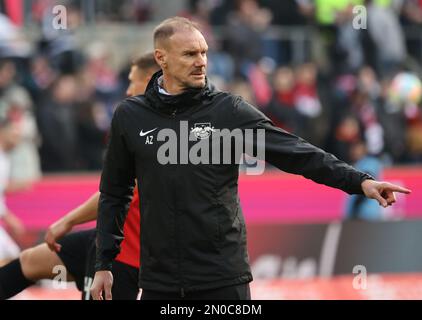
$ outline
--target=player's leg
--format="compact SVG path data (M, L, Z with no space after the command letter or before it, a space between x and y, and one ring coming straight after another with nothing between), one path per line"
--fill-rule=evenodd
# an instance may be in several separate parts
M64 266L66 271L66 281L75 281L79 290L82 291L84 284L84 279L86 255L86 249L95 235L95 230L88 230L74 233L67 235L58 241L61 245L61 251L58 253L51 251L45 243L26 250L21 253L20 258L13 261L7 265L0 269L0 299L5 299L10 298L34 283L35 281L43 279L52 279L59 274L54 273L56 266Z
M83 293L82 297L84 300L85 291L86 287L90 285L85 277L87 264L89 259L89 252L92 245L95 244L95 229L88 230L71 233L57 242L61 245L61 249L58 255L64 263L68 272L74 277L77 289ZM95 258L95 246L94 248L94 260Z
M24 251L21 255L20 259L22 264L22 269L25 276L32 281L36 281L42 279L52 279L57 276L59 270L55 270L55 267L60 266L64 266L66 271L66 280L69 281L83 282L84 268L86 257L86 250L88 243L91 243L95 230L87 230L68 234L57 242L62 245L59 253L52 252L45 243Z
M27 279L34 281L45 279L52 279L58 275L58 271L55 271L57 266L61 266L66 267L65 263L61 259L58 254L52 251L48 248L47 244L43 243L33 248L28 249L22 252L20 259L23 273ZM74 281L74 277L68 272L66 272L66 281Z
M0 299L7 299L12 297L33 284L38 280L45 279L53 279L56 275L53 271L54 267L58 265L63 265L62 261L57 254L51 251L46 244L42 244L25 250L21 253L19 258L14 260L0 269ZM72 276L68 275L67 280L72 281Z

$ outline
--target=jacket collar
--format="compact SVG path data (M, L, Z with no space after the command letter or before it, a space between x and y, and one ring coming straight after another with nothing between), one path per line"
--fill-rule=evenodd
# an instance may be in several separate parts
M214 86L209 83L208 78L206 78L206 85L202 88L191 88L180 94L176 95L167 95L159 92L159 79L163 74L161 70L154 74L148 84L145 94L146 97L158 110L167 114L176 114L181 113L195 106L202 105L205 101L210 99L216 92Z

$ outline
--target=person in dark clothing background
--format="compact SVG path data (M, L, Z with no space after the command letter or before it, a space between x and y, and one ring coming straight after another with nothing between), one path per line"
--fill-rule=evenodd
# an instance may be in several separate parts
M249 285L252 280L247 249L245 225L237 190L239 170L238 156L229 162L209 161L208 157L197 164L191 159L192 151L200 145L215 144L221 147L217 133L221 130L223 138L231 139L234 131L246 133L252 130L258 136L249 137L245 134L245 144L254 147L249 154L266 161L284 171L301 175L316 182L340 189L351 194L362 194L377 200L384 208L395 202L394 192L410 193L410 190L385 182L379 182L302 139L274 126L267 117L240 97L214 89L206 78L207 56L207 44L198 27L186 18L175 17L163 21L154 31L155 58L162 70L156 73L149 83L145 95L128 98L119 104L113 117L110 138L100 184L100 196L97 226L97 251L96 272L91 291L94 300L111 299L112 275L112 261L117 254L123 237L122 228L135 183L137 178L140 199L141 221L141 255L142 265L139 276L139 285L142 290L142 299L251 299ZM264 149L263 155L258 151Z
M76 102L77 92L76 80L68 75L60 77L51 89L51 96L47 95L43 102L39 104L36 114L40 132L43 138L42 144L40 150L41 162L43 171L53 172L64 170L73 170L77 169L77 143Z

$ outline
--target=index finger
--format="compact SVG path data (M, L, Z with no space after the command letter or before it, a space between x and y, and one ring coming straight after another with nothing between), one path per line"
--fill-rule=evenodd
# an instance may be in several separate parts
M411 190L397 185L391 184L390 184L386 187L391 191L403 193L408 194L412 193L411 192Z

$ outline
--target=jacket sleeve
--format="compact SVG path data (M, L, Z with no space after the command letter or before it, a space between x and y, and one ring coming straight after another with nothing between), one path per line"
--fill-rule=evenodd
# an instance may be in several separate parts
M265 130L265 141L257 140L255 132L253 141L246 141L246 144L253 143L255 156L257 147L263 149L264 160L282 170L289 173L301 175L318 183L340 189L350 194L363 194L361 184L365 179L374 179L369 175L359 171L334 156L311 144L299 137L289 133L280 128L276 127L264 114L251 105L246 102L240 97L234 97L234 115L237 120L237 127L243 129L261 129Z
M111 270L112 262L120 250L120 244L123 239L123 227L132 196L135 183L135 173L134 156L129 149L126 142L126 135L121 124L123 115L122 109L125 105L120 105L116 110L113 116L109 141L100 182L100 195L97 221L96 250L96 259L95 270Z

